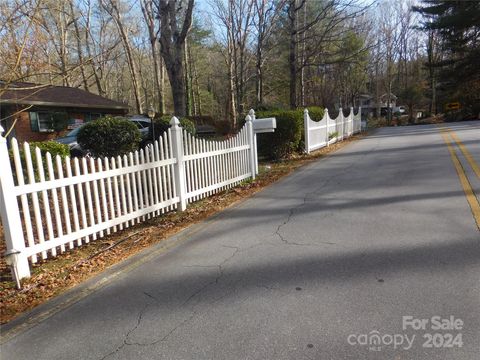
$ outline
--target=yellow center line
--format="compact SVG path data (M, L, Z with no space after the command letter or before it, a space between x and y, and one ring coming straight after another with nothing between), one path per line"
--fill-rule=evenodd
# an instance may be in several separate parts
M457 155L448 135L448 131L444 128L440 128L442 136L447 146L453 162L455 168L469 205L477 226L480 231L480 204L471 185L469 181L462 165Z
M446 128L453 139L457 144L464 156L467 161L470 165L474 172L480 180L480 167L475 161L470 153L458 137L456 133L452 130L450 128Z

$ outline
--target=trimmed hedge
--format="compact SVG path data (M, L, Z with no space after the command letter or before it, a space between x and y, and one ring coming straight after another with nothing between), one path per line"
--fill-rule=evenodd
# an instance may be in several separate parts
M162 134L170 128L170 122L172 117L167 115L166 115L161 116L154 119L155 135L157 137L161 134ZM195 125L193 121L186 118L183 118L179 119L181 127L190 133L190 134L195 135L196 131Z
M276 117L277 127L274 133L259 134L257 138L259 154L273 160L277 160L287 158L295 152L303 153L304 145L304 109L299 109L295 110L275 110L257 111L256 118ZM324 108L313 106L308 107L310 118L315 121L321 121L324 115Z
M313 106L311 107L307 107L307 110L308 108L310 118L314 121L321 121L324 115L324 108L322 108L317 106Z
M54 162L57 155L61 157L62 159L70 156L69 146L65 144L61 144L54 141L46 141L42 142L33 142L29 143L30 147L30 153L34 168L36 181L38 178L38 174L36 154L35 150L38 146L41 152L43 166L45 170L45 173L47 173L46 156L46 152L50 153ZM24 148L19 146L19 153L24 174L25 178L27 178L26 164ZM14 164L13 149L9 149L9 153L11 164ZM16 177L16 174L13 175Z
M259 134L257 137L259 155L264 156L270 159L277 160L287 158L298 149L302 137L303 121L303 110L279 110L275 111L258 111L256 114L256 118L260 118L275 117L277 127L274 133L269 133Z
M111 157L120 156L132 151L137 150L141 139L141 135L136 125L132 122L126 119L111 116L107 116L87 123L79 131L77 137L77 141L83 149L90 151L94 157Z

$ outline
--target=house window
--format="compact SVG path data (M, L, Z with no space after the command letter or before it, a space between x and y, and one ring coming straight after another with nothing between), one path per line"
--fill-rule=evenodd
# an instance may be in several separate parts
M52 132L62 130L67 127L67 122L66 113L60 112L37 111L39 112L29 112L30 122L32 131L37 132Z
M103 115L99 113L89 113L87 114L86 114L85 118L86 122L92 121L97 119Z
M52 115L54 114L47 112L38 112L38 127L40 132L52 132L53 130L53 122Z
M31 112L29 113L30 117L30 122L32 131L39 132L51 132L53 131L52 122L52 113L48 112Z

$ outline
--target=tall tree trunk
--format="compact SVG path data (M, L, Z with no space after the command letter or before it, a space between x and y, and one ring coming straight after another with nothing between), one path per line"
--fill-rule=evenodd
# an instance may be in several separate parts
M228 96L227 113L232 122L232 129L236 129L237 125L237 118L236 113L237 115L235 100L236 93L235 90L235 84L234 80L235 74L232 45L230 41L229 45L228 63L228 71L229 87Z
M153 64L154 72L154 86L156 94L156 99L158 103L157 109L160 114L164 114L165 111L164 106L164 99L163 82L161 74L162 70L159 65L161 61L158 56L157 47L156 45L157 43L155 38L151 43L151 48Z
M73 4L73 0L70 0L69 3L72 19L75 31L76 42L77 48L77 54L79 62L79 65L83 83L84 89L89 92L89 87L85 71L85 67L82 48L80 32L76 15Z
M260 48L264 45L259 40L256 57L256 106L258 107L262 105L263 105L263 77L262 60L263 62L262 55L262 48Z
M302 33L302 40L301 61L301 65L300 88L300 103L301 107L305 107L305 67L304 62L305 64L306 46L306 40L305 42L306 35L306 31L305 29ZM305 0L305 4L303 6L303 21L302 28L305 28L306 24L307 8L306 4L306 0Z
M192 113L192 91L190 71L189 49L188 42L188 36L184 44L185 48L184 49L184 55L185 77L185 82L186 104L186 115L191 117Z
M101 96L105 96L106 94L101 83L101 80L98 74L94 59L93 58L92 52L90 44L90 25L91 9L91 5L90 1L87 1L87 13L86 17L85 38L85 42L87 54L89 58L89 62L91 66L92 73L93 73L98 93Z
M176 116L182 117L186 116L186 93L185 78L183 62L183 54L184 48L183 44L176 44L174 51L170 50L169 52L175 54L171 60L169 57L164 57L165 65L169 79L171 87L173 99L174 108L174 112Z
M198 74L197 70L196 63L194 60L192 64L193 66L193 72L195 87L195 95L196 99L195 104L196 105L195 110L195 115L199 115L202 116L202 108L200 92L200 88L198 78Z
M139 114L143 114L143 111L140 92L138 80L138 75L137 66L134 58L133 57L132 51L129 40L126 33L122 30L123 35L121 35L124 46L127 57L128 66L130 71L135 100L136 109Z
M375 90L376 102L376 117L379 118L381 117L380 94L380 81L379 77L380 73L379 72L380 52L380 40L377 41L377 46L375 68L375 72L376 86Z
M160 96L162 98L158 99L160 100L159 109L160 114L164 114L166 113L165 100L165 68L163 60L160 56L158 59L159 67L159 76Z
M153 107L152 101L150 98L148 90L148 80L144 75L143 71L142 70L142 56L143 55L139 54L138 59L138 65L139 63L138 69L138 73L139 83L143 92L145 107L148 110L152 105Z
M175 115L182 116L186 116L186 100L185 77L183 64L184 52L184 44L192 22L192 16L194 0L189 0L185 12L184 20L180 30L177 23L178 19L177 4L177 0L159 0L158 15L160 19L160 50L165 63L172 91Z
M431 95L430 99L429 110L430 114L436 115L436 72L434 66L434 56L435 48L434 31L430 30L428 36L427 50L428 58L428 63L430 86Z
M158 104L157 110L161 114L165 113L164 91L163 78L163 69L161 68L163 65L157 47L157 43L158 39L156 29L156 25L155 18L153 10L153 0L141 0L141 8L147 27L149 34L150 45L152 57L154 73L154 86L156 94L156 100Z
M265 13L264 7L261 7L259 16L258 21L258 33L257 37L256 60L256 105L257 109L260 105L263 105L263 71L262 66L263 56L264 24L264 11Z
M135 100L136 110L141 115L143 111L141 99L140 88L138 81L138 72L136 63L133 54L128 35L121 18L120 12L117 6L117 2L113 0L109 0L107 4L105 4L105 0L102 0L102 4L104 8L112 17L117 27L126 54L127 62L131 78L134 95Z
M290 82L289 90L290 98L290 108L295 109L297 108L297 82L298 78L297 53L297 42L296 19L297 15L296 4L296 0L290 0L290 3L288 11L290 23L290 32L289 55L289 60Z
M188 53L188 58L189 66L188 79L190 91L190 96L192 104L192 115L198 115L198 110L197 101L198 101L196 92L194 88L195 75L195 62L194 57L192 54L192 47L190 46L189 45L187 49Z

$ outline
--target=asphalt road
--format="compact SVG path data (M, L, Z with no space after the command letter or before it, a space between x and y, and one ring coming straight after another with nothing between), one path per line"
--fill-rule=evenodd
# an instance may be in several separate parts
M441 131L435 126L384 128L300 170L212 220L184 232L170 250L152 254L148 260L124 273L74 304L21 331L6 333L0 356L5 360L28 359L354 359L478 359L480 352L480 232ZM480 121L449 125L476 163L480 164ZM452 144L474 191L480 194L480 181L458 145ZM439 322L449 329L438 329Z

